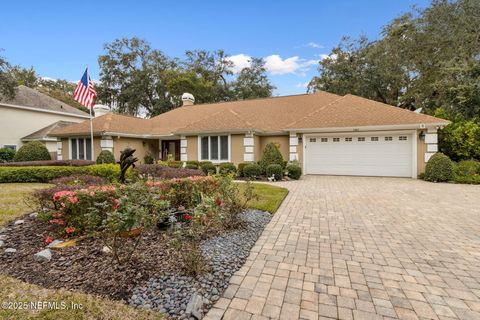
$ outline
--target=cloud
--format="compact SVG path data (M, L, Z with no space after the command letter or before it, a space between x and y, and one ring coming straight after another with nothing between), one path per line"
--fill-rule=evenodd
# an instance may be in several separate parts
M321 60L329 59L336 60L337 56L337 54L319 54L317 55L320 59Z
M242 69L249 67L250 67L252 57L248 55L242 53L242 54L233 55L228 57L227 60L231 61L234 65L231 69L233 73L240 73Z
M309 84L309 81L302 83L297 83L295 86L298 88L307 88Z
M312 41L306 44L307 47L316 48L324 48L324 46L318 43Z

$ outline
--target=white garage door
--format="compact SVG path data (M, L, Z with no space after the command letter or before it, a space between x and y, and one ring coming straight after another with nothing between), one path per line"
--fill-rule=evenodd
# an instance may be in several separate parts
M308 136L305 137L305 166L307 174L348 175L375 176L412 177L412 134L383 134L368 134L342 135L334 136L330 135Z

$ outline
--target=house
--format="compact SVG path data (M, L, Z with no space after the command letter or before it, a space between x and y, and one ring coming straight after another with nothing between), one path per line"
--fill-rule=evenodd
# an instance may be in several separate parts
M437 150L437 130L450 123L445 120L395 107L349 94L341 96L325 92L318 93L219 103L195 105L193 96L186 94L182 95L183 106L150 119L142 119L111 113L98 116L93 120L95 155L101 150L112 150L117 160L122 149L128 146L137 149L137 156L141 161L147 152L162 160L170 154L177 160L208 160L215 163L230 162L236 163L260 161L265 145L273 141L286 160L299 161L305 174L313 174L415 177L424 170L426 162ZM58 153L65 159L75 159L85 157L90 123L84 122L53 131L52 135L60 140Z
M52 131L71 124L82 122L91 117L88 114L78 109L31 88L22 85L17 88L15 97L12 99L8 99L0 97L0 126L2 130L0 137L0 147L5 147L17 150L21 147L23 143L34 140L38 140L45 144L51 155L54 160L57 152L57 140L47 135Z

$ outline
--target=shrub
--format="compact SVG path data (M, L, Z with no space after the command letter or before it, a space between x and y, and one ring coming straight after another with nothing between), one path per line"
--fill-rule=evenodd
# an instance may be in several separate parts
M216 174L216 169L215 165L212 164L214 163L207 161L203 162L200 162L200 168L205 174L206 175L211 175Z
M266 173L267 177L271 177L273 176L275 180L281 180L283 177L283 170L281 165L275 164L271 164L266 167Z
M120 171L120 166L117 164L96 164L98 165L94 165L86 167L87 171L88 174L96 176L100 176L108 179L109 181L113 182L117 182L119 181ZM127 177L131 180L134 176L133 171L134 170L130 169L127 172Z
M95 162L90 160L46 160L42 161L32 161L16 162L6 163L0 164L0 166L11 167L37 166L87 166L95 164Z
M102 150L98 156L96 160L96 163L99 164L114 164L116 163L115 158L112 152L108 150Z
M106 178L97 176L87 175L70 175L72 176L67 176L51 180L50 183L57 185L67 186L73 186L86 187L94 185L105 185L108 181Z
M247 163L239 163L238 166L237 173L239 177L244 177L244 167L249 164Z
M186 161L186 166L184 167L191 169L198 169L199 167L199 162L195 160L191 160L193 161Z
M470 120L466 121L462 120L455 120L449 125L439 131L439 150L444 153L452 159L456 161L472 159L480 160L480 120Z
M177 168L181 168L183 166L183 162L182 161L178 161L172 160L171 161L167 161L167 163L168 167Z
M154 164L140 164L135 167L134 171L138 174L142 175L145 178L151 177L157 179L164 179L181 178L193 176L202 176L204 175L203 171L197 169L181 168L177 168L165 167Z
M287 165L286 169L288 173L288 176L292 179L297 180L301 177L302 171L301 167L299 165L295 164L291 164Z
M152 164L156 161L155 160L152 154L148 153L144 156L144 163L147 164Z
M0 163L13 161L15 155L16 151L10 148L0 148Z
M480 174L480 163L479 161L471 160L465 160L457 163L455 167L455 174L461 176L469 176L477 174Z
M253 164L248 164L244 166L243 171L244 176L247 178L255 179L261 176L262 171L260 166L258 164L252 163Z
M259 163L263 174L265 172L268 165L275 164L280 165L283 169L284 162L283 158L279 150L274 143L268 143L264 149L262 158Z
M219 166L219 174L223 176L225 176L231 174L236 174L237 170L234 164L229 162L224 162L226 163L221 163Z
M45 145L38 141L31 141L22 146L17 152L14 157L14 161L18 162L19 161L28 161L47 160L51 160L51 157Z
M426 166L424 178L427 181L438 182L442 182L451 181L453 178L453 173L454 169L453 167L453 163L447 156L442 153L436 153L431 157Z

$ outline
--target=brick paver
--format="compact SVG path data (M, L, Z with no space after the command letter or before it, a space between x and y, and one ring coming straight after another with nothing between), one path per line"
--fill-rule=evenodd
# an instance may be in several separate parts
M253 248L247 262L234 276L229 287L208 315L207 319L297 319L453 319L480 319L480 186L430 183L409 179L355 177L308 176L301 180L277 183L288 188L290 193Z

